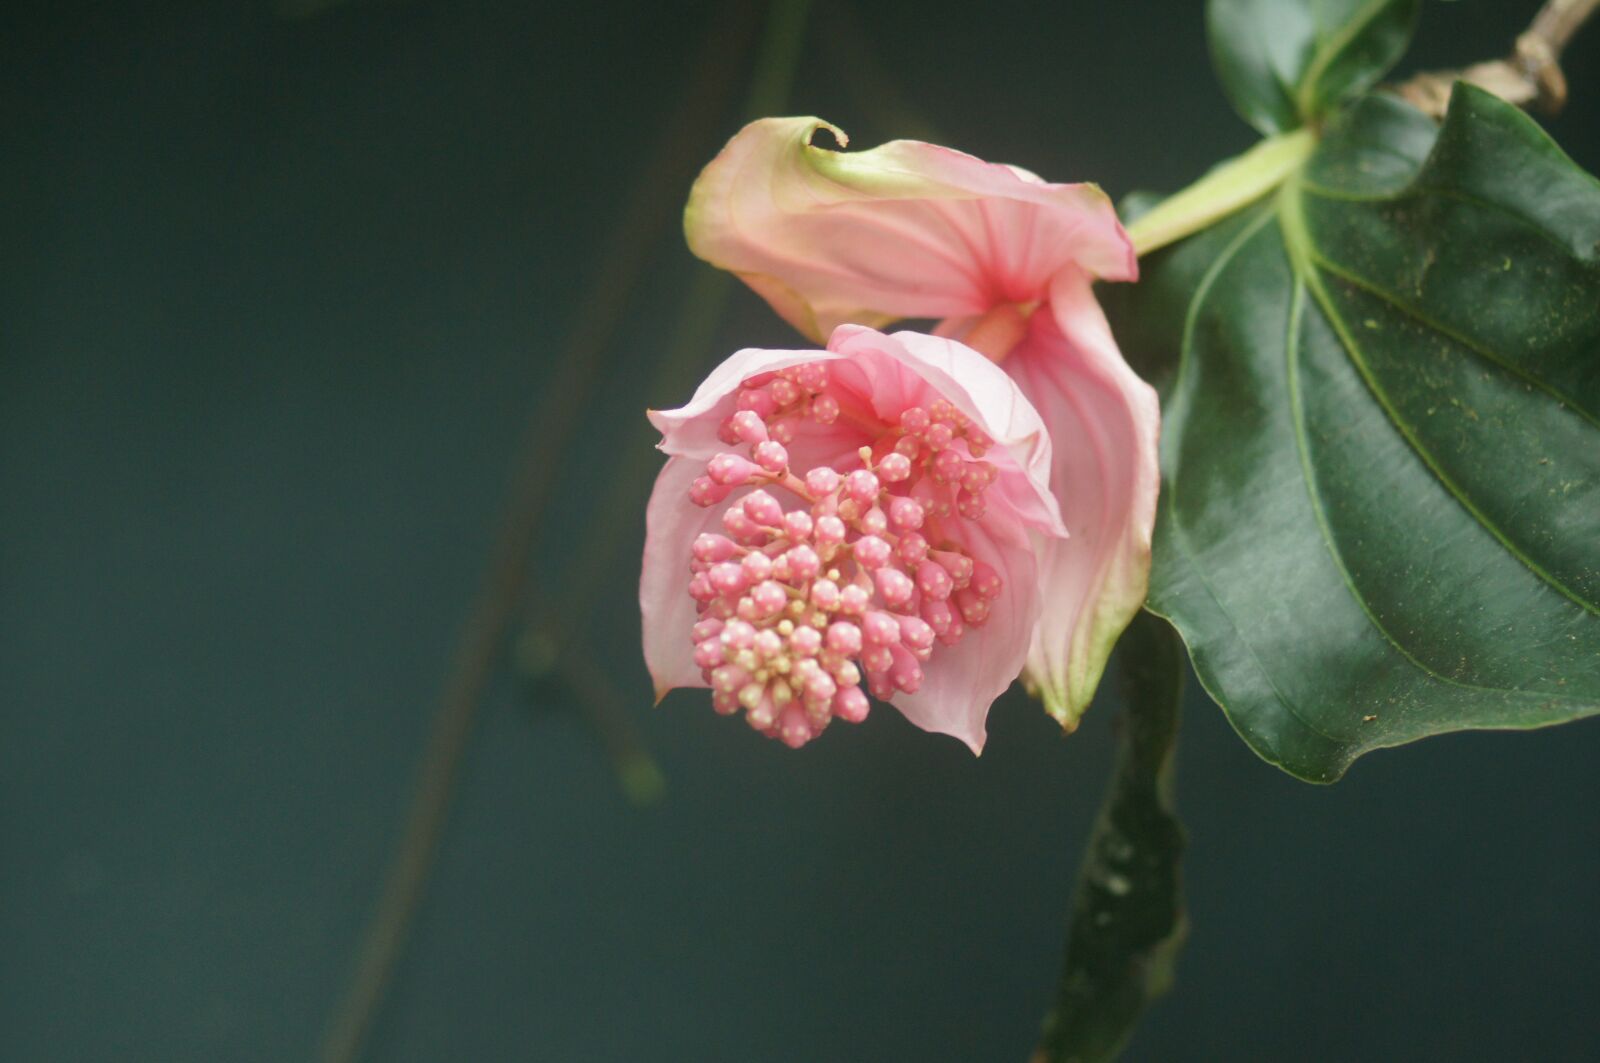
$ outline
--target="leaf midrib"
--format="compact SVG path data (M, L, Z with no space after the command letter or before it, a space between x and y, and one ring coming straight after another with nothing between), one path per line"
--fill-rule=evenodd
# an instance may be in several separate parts
M1423 446L1410 425L1400 415L1363 356L1355 336L1337 310L1322 281L1315 262L1316 254L1305 219L1301 200L1300 175L1296 174L1286 180L1277 197L1276 215L1293 273L1310 290L1373 397L1411 448L1458 503L1514 557L1546 584L1592 615L1600 615L1600 606L1589 602L1548 572L1511 541L1496 524L1480 511L1459 485L1440 468L1431 452Z
M1312 510L1325 546L1348 592L1375 630L1405 660L1432 680L1461 689L1487 694L1510 695L1544 701L1584 700L1567 695L1522 690L1504 686L1489 686L1453 678L1442 673L1408 649L1378 616L1350 572L1327 519L1323 497L1311 458L1309 435L1305 422L1303 392L1299 377L1301 327L1307 283L1297 275L1294 285L1285 346L1286 356L1286 376L1296 447Z
M1351 44L1392 0L1369 0L1366 6L1359 11L1355 17L1346 22L1326 44L1317 48L1303 76L1295 101L1302 121L1309 121L1313 118L1312 109L1318 84L1335 58Z

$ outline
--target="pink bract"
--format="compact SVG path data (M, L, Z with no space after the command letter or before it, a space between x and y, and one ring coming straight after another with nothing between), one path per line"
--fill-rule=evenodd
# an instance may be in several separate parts
M844 321L881 326L902 317L941 319L937 334L959 338L1005 368L1040 413L1055 447L1049 486L1061 502L1069 539L1038 539L1043 607L1024 674L1062 725L1071 730L1090 701L1115 639L1144 602L1159 479L1157 452L1159 409L1155 394L1124 362L1091 289L1095 279L1136 280L1137 259L1107 197L1093 184L1049 184L1030 173L927 143L900 140L855 154L812 146L813 135L826 128L843 146L844 133L814 117L759 120L738 133L696 181L685 215L685 233L695 254L740 276L801 332L818 339Z
M950 339L843 325L823 350L741 350L716 368L684 408L650 412L669 458L651 496L640 594L645 656L660 696L673 687L711 687L718 712L740 712L757 729L797 747L815 737L836 717L858 722L868 710L859 682L925 730L953 735L980 752L989 706L1022 669L1042 607L1036 557L1038 545L1065 535L1049 485L1050 441L1044 423L1012 379L981 355Z

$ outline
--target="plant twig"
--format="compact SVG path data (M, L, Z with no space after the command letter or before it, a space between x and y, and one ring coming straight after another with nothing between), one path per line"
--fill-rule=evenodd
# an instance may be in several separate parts
M1444 114L1454 82L1464 80L1487 90L1518 106L1535 108L1552 116L1563 108L1568 94L1567 82L1559 63L1562 52L1583 23L1600 8L1600 0L1546 0L1527 30L1517 38L1511 57L1477 64L1458 71L1422 72L1391 90L1436 119Z
M323 1063L351 1063L358 1059L389 984L431 870L462 754L483 693L502 651L506 630L517 614L528 563L559 464L552 459L572 433L599 376L595 366L610 341L636 278L642 273L653 238L675 218L680 181L691 175L703 138L726 104L729 59L743 54L756 25L746 4L729 2L689 65L691 82L649 155L638 162L639 180L619 215L589 297L581 302L578 316L526 432L485 579L459 640L456 656L430 735L399 846L385 875L374 915L362 939L351 981L329 1024L318 1054Z

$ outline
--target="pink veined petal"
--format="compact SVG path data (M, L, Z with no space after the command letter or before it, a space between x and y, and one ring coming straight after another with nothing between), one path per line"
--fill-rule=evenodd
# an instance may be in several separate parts
M1144 602L1148 584L1151 538L1160 480L1158 462L1159 404L1154 391L1125 364L1085 274L1068 272L1053 285L1049 304L1035 315L1028 338L1006 359L1005 366L1043 415L1056 448L1051 487L1061 501L1070 539L1038 539L1044 606L1028 657L1026 679L1041 692L1047 710L1071 731L1088 706L1115 641Z
M1034 543L1013 524L966 525L961 540L971 554L993 566L1005 581L1005 588L984 626L967 629L959 644L938 649L937 667L929 666L923 686L915 695L898 694L893 702L908 719L924 730L952 735L965 743L976 754L981 754L986 738L986 719L992 703L1008 688L1024 667L1030 635L1040 615L1041 600Z
M1001 478L990 490L1018 519L1050 536L1065 535L1058 504L1049 487L1052 444L1044 421L1015 381L991 361L957 341L906 331L889 336L860 326L841 325L829 340L830 349L849 359L860 359L867 351L892 359L904 366L906 379L917 382L916 389L885 393L880 386L878 401L903 409L912 405L927 405L932 398L943 397L974 422L1009 454L1010 460L1001 464Z
M1109 279L1131 279L1137 276L1137 260L1108 198L1093 184L1050 184L1014 167L990 163L951 149L914 141L894 141L864 152L838 152L811 146L812 134L826 128L844 145L844 133L816 118L776 118L756 121L737 134L696 180L685 214L685 230L691 250L707 261L738 274L800 330L818 341L842 323L881 325L899 317L956 317L978 315L1000 303L1030 303L1045 297L1051 278L1069 266Z

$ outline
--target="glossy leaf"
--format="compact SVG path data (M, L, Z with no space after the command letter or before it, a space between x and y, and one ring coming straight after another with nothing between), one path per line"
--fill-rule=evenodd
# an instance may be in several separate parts
M1131 335L1135 347L1175 341L1183 359L1165 408L1162 506L1158 522L1150 607L1177 623L1204 684L1259 755L1308 781L1333 781L1362 753L1451 730L1537 727L1600 712L1600 181L1577 169L1530 119L1487 93L1459 86L1442 131L1399 101L1373 96L1338 123L1305 168L1273 199L1145 263L1144 293L1122 312L1164 319Z
M1119 721L1119 754L1110 787L1083 860L1056 1007L1048 1019L1034 1063L1091 1063L1116 1058L1148 1003L1167 988L1186 929L1178 870L1184 837L1171 808L1172 763L1184 669L1181 645L1170 625L1148 613L1141 613L1124 633L1115 658L1124 682L1126 709Z
M1207 30L1214 66L1228 96L1241 117L1265 134L1284 132L1315 121L1337 103L1372 86L1397 61L1410 42L1421 0L1211 0L1207 8Z

